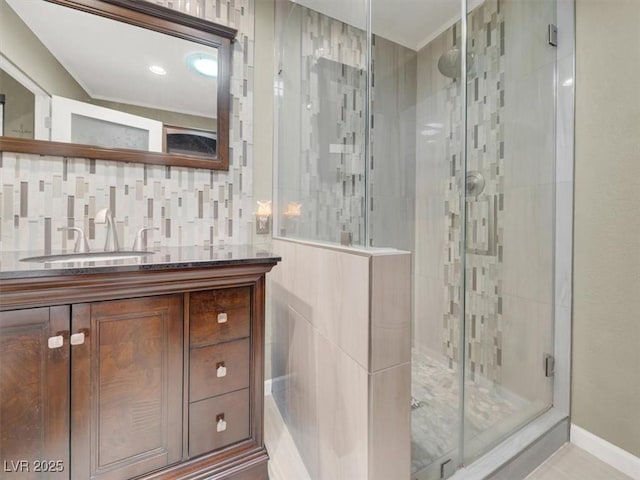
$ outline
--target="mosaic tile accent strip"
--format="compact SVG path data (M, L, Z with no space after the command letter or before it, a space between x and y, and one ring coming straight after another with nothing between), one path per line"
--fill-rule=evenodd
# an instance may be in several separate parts
M300 217L281 216L279 224L280 235L339 243L341 231L351 232L353 244L364 244L365 192L365 146L366 62L366 36L364 31L304 7L293 4L290 8L301 8L301 58L292 61L301 63L300 110L293 115L300 126L301 144L299 155L294 158L279 158L279 168L283 173L294 164L299 165L290 171L299 171L298 188L280 193L281 211L289 203L302 204ZM284 124L290 120L281 118L281 128L289 128ZM285 64L283 68L296 68Z
M56 230L61 226L84 227L93 249L103 248L105 229L93 222L95 211L108 206L114 213L120 238L125 247L132 243L137 229L143 226L157 227L159 231L151 232L150 242L160 246L245 244L251 242L253 219L252 183L253 159L253 110L254 0L145 0L238 29L238 34L233 46L231 83L232 105L230 120L230 166L228 172L172 167L152 166L95 160L3 153L0 162L0 250L9 251L30 249L55 251L73 247L71 235L63 235Z
M466 335L465 356L470 379L475 380L480 377L499 383L501 379L503 318L502 313L502 240L504 179L504 128L501 120L504 110L504 20L499 0L488 0L468 15L468 42L470 51L474 54L473 66L467 82L467 173L474 171L481 173L486 181L483 192L475 198L467 198L466 251ZM446 182L445 195L445 215L448 250L445 260L445 304L450 306L444 314L443 348L451 366L459 357L459 317L461 292L460 257L461 222L460 187L460 173L464 168L462 156L460 86L459 81L453 80L447 88L447 110L454 116L447 146L452 175ZM460 42L458 23L442 34L451 39L448 46L452 47Z

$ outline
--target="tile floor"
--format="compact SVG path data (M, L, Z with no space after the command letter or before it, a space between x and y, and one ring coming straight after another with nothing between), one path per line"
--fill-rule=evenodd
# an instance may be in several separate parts
M459 383L457 370L450 368L414 347L412 357L412 472L416 473L447 454L456 446L458 433L459 415ZM465 426L468 443L475 441L477 450L482 452L486 445L491 444L544 409L544 405L533 404L515 395L494 386L468 382L466 386Z
M526 478L526 480L631 480L631 478L598 459L592 455L572 444L566 444Z

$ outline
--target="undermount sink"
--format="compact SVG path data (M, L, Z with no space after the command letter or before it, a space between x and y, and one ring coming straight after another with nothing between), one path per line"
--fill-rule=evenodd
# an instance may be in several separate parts
M24 262L43 263L67 263L90 262L105 262L119 260L134 260L154 253L147 251L110 251L108 252L98 252L78 253L56 254L23 258L20 260Z

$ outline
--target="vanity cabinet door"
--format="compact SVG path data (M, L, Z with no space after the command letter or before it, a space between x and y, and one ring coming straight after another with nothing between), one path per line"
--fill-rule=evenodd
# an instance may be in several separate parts
M0 478L20 480L69 478L69 308L65 306L0 312Z
M88 479L120 480L141 475L182 460L183 335L182 295L155 297L72 305L72 331L84 334L84 343L72 348L72 410L71 417L73 478Z

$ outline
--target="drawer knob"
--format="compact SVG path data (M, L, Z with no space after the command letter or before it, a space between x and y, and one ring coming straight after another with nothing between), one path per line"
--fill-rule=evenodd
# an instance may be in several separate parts
M85 336L84 332L78 332L80 333L75 333L71 335L70 340L70 344L73 345L79 345L83 344L85 340Z
M226 431L227 427L227 423L224 418L224 414L220 414L216 416L216 429L218 433Z
M227 313L219 313L217 316L217 321L219 324L226 323L227 323Z
M64 342L62 334L57 336L49 337L48 340L48 348L51 349L59 348L63 346L63 342Z
M218 378L225 377L227 374L227 369L224 362L220 362L216 364L216 374Z

